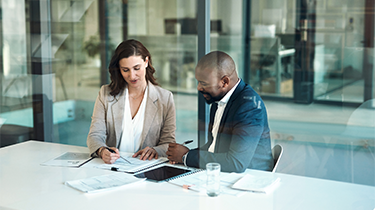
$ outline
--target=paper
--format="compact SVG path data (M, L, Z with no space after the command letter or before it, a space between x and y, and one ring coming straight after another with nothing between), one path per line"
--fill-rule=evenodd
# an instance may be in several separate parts
M144 180L146 179L140 179L128 174L122 173L113 173L111 174L99 176L83 179L71 181L66 181L65 184L73 188L83 192L88 193L100 192L110 190L114 188L139 182Z
M1 127L4 123L5 123L6 119L2 118L0 118L0 129Z
M191 189L189 190L197 191L203 194L206 194L206 182L207 178L206 171L202 171L197 173L186 176L170 181L168 182L179 186L180 186L186 189ZM240 179L243 175L234 173L228 174L221 173L220 178L220 194L224 194L236 196L239 196L245 193L247 192L245 191L234 189L232 187L232 185Z
M93 158L91 157L90 157L89 153L81 153L71 152L67 152L53 159L43 163L40 165L49 166L55 166L74 167L79 167L87 162Z
M267 193L271 191L272 191L275 186L280 180L280 178L276 177L271 174L271 176L255 176L248 174L244 176L234 184L232 188L237 189L250 191L257 192Z
M115 163L111 164L102 164L98 166L95 167L109 170L113 170L130 173L135 173L140 171L151 167L162 163L168 162L168 159L164 157L156 159L148 160L141 160L137 157L138 158L133 158L131 153L125 153L121 152L120 155L127 160L128 161L126 161L121 158L117 159Z

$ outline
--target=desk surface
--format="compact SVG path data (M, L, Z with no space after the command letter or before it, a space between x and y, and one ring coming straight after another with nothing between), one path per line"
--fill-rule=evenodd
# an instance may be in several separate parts
M247 193L239 197L223 195L213 198L167 183L160 183L144 182L100 193L88 194L82 193L62 184L68 180L75 180L114 172L94 168L91 162L79 168L41 166L40 163L52 159L65 152L88 152L88 148L82 147L32 141L29 141L15 145L6 147L0 149L0 209L65 209L112 209L116 208L137 209L238 209L328 209L375 209L375 187L291 175L277 174L281 179L279 184L271 194L265 194ZM245 172L260 176L268 172L249 170Z

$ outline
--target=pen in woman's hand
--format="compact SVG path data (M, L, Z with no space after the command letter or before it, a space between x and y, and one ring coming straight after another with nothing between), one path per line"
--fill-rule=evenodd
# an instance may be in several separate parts
M111 149L108 147L105 148L112 153L117 153L112 149ZM121 155L120 158L121 158L130 164L132 163L123 157Z
M183 147L184 146L188 144L193 142L193 140L188 140L182 143Z
M114 150L108 147L105 147L108 151L112 153L116 153Z

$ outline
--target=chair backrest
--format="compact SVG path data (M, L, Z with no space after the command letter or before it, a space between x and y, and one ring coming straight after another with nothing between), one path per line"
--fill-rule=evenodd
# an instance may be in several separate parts
M274 162L274 167L272 171L273 172L275 172L278 166L279 162L280 159L283 153L283 149L281 145L278 144L276 145L272 148L272 154Z

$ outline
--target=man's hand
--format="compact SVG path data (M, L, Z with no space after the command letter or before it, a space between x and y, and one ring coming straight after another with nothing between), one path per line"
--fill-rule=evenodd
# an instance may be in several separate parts
M188 148L180 144L174 143L170 143L168 149L168 150L166 153L170 162L170 163L174 164L177 163L181 163L183 162L182 158L189 150Z
M158 154L155 149L154 149L150 147L147 147L135 153L132 157L136 157L140 155L140 160L148 160L146 159L152 160L153 158L157 159L158 158Z

